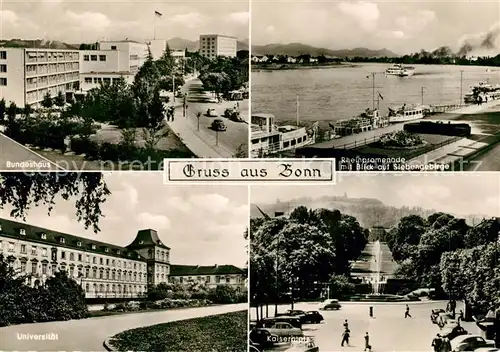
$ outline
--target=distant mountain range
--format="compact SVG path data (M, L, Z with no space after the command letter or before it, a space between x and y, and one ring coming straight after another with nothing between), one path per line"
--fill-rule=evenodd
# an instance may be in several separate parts
M270 216L274 216L276 212L281 213L289 214L297 207L302 205L314 209L320 208L333 209L337 209L343 213L356 217L361 225L366 228L370 228L380 226L387 228L397 225L400 219L405 216L412 215L418 215L425 218L439 211L431 209L426 209L419 207L410 207L406 206L400 207L389 206L377 199L367 198L351 198L339 196L325 196L315 199L308 197L301 198L288 202L283 201L272 204L257 204L260 209ZM456 216L466 220L469 225L476 225L484 218L489 218L491 217L474 214L466 216ZM263 217L255 204L252 204L250 208L250 215L252 218L257 217Z
M9 47L30 48L65 49L78 49L81 44L69 44L58 41L49 41L37 39L35 40L11 39L9 40L0 40L0 47ZM167 40L167 42L172 50L183 50L187 49L191 51L197 50L199 46L199 41L193 41L177 37ZM237 50L249 50L248 38L237 42Z
M252 45L252 55L277 55L296 56L308 54L314 57L321 56L321 55L341 58L346 57L369 57L373 58L384 57L398 57L399 55L387 49L374 50L365 48L345 49L336 50L316 47L299 43L291 43L289 44L279 44L257 45Z

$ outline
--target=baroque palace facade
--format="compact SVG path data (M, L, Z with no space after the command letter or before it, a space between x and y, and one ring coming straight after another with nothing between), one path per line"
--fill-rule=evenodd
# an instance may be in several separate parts
M46 229L6 219L0 219L0 252L8 262L21 272L29 274L28 285L40 285L57 271L64 271L78 282L84 290L87 298L134 298L146 294L148 285L156 285L160 283L178 282L184 284L201 283L211 287L221 284L227 284L241 290L245 287L244 270L231 265L200 266L170 265L170 248L163 244L155 230L140 230L130 245L123 247Z

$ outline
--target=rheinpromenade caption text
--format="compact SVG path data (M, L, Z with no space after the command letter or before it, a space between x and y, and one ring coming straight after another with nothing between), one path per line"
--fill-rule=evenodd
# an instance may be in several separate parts
M165 159L164 178L165 183L187 182L192 183L198 183L213 182L246 184L263 182L298 183L326 182L335 183L335 159L329 159L173 159Z

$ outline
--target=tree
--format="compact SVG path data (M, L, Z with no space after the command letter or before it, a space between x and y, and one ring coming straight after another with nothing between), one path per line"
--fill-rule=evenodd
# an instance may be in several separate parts
M65 105L66 101L65 97L62 91L59 91L57 96L56 96L54 100L54 104L59 107L63 107Z
M154 150L161 139L168 136L168 130L165 128L166 124L164 116L165 110L163 103L160 98L159 89L157 89L154 94L153 99L148 107L147 112L147 119L144 127L143 128L143 134L145 142L146 149L150 151Z
M84 223L85 229L92 227L95 233L100 232L99 221L102 216L101 206L105 201L107 196L111 194L103 178L103 173L0 173L0 209L10 206L11 210L11 216L25 221L27 213L34 206L47 205L48 215L52 212L56 197L60 197L67 202L72 197L80 196L75 203L77 220Z
M53 105L53 101L49 92L47 92L44 96L43 101L42 99L41 105L46 108L51 108Z
M33 112L33 110L29 104L25 104L24 112L24 116L26 119L30 118L30 117Z
M2 98L0 101L0 121L3 123L5 116L6 108L6 104L5 99Z
M18 140L21 136L21 125L19 121L17 119L17 112L18 108L14 102L11 102L6 112L7 112L7 120L5 132L6 135L14 139L14 140Z

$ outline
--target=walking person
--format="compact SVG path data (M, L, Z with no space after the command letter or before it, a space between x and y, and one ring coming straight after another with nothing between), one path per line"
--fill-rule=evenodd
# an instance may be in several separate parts
M410 315L410 309L408 305L409 304L406 304L405 317L405 319L409 317L409 318L413 317Z
M367 331L364 337L365 341L365 346L364 351L365 351L369 350L367 351L371 352L371 346L369 342L369 335Z
M346 329L342 335L342 338L341 347L344 347L344 343L347 343L347 346L349 346L350 330L348 329Z

